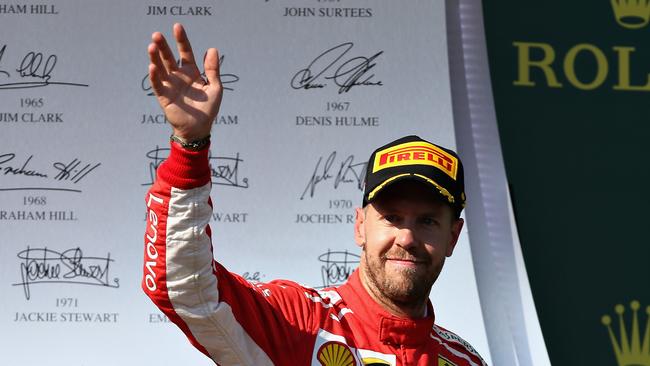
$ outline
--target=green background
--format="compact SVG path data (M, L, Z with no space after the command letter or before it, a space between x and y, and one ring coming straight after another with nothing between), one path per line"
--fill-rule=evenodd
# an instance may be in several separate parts
M553 365L616 365L613 349L601 317L608 313L615 321L614 305L625 304L629 332L631 320L629 302L634 299L641 301L640 324L643 333L647 318L644 308L650 304L650 211L650 151L650 92L613 90L618 78L618 57L612 46L635 46L630 69L632 85L644 85L650 72L650 25L638 30L625 29L617 24L609 0L589 1L539 1L485 0L483 4L491 77L501 143L525 262L545 342ZM562 68L563 57L572 46L587 42L601 49L608 59L609 71L606 81L595 90L578 90L567 81ZM549 88L541 71L531 70L531 79L538 84L534 87L514 86L518 70L516 41L549 43L556 51L554 69L563 88ZM582 54L576 61L576 73L581 80L590 82L595 74L595 61L588 54Z

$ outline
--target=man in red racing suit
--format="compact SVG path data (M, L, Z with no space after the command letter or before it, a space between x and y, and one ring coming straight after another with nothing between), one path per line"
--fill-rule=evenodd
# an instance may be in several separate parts
M375 151L369 163L363 209L357 209L354 238L363 250L362 263L343 286L318 291L289 281L275 281L268 283L251 283L227 270L214 260L209 223L212 210L210 198L211 172L208 162L209 139L204 138L221 100L216 50L208 52L205 63L207 83L192 69L175 68L169 61L168 45L160 33L155 33L149 51L152 62L150 76L154 90L177 136L172 143L170 156L158 169L156 181L144 198L148 209L145 237L143 289L151 299L186 335L194 346L220 365L306 365L323 366L390 365L483 366L484 362L472 346L453 333L434 324L434 312L427 295L440 270L445 257L450 255L461 227L451 213L453 208L459 214L465 199L462 190L462 166L454 153L413 136L398 140ZM201 131L193 132L186 112L172 111L176 98L165 96L166 90L177 88L168 78L176 73L189 84L196 83L201 87L218 89L211 102L218 105L207 114ZM436 208L443 216L447 210L454 229L447 236L443 219L428 212L439 203L426 202L427 215L421 213L421 197L433 191L445 209ZM194 63L189 42L181 26L175 25L174 32L184 64ZM440 236L447 239L439 254L426 239ZM412 170L426 164L436 172ZM419 279L420 274L427 275L423 285ZM402 156L400 165L391 156ZM404 163L405 159L413 159L414 165Z

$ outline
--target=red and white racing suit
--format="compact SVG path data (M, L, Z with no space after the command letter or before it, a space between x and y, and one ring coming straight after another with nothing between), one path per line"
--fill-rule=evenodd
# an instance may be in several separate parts
M146 196L148 215L145 242L143 289L152 300L186 335L194 346L220 365L302 365L325 366L388 365L483 366L484 362L472 346L453 333L434 324L433 308L428 304L428 316L420 319L409 319L393 316L372 300L362 285L357 270L343 286L318 291L290 281L277 281L253 284L227 270L213 259L209 222L212 210L210 199L211 171L208 162L208 149L192 153L172 143L171 155L158 169L156 181Z

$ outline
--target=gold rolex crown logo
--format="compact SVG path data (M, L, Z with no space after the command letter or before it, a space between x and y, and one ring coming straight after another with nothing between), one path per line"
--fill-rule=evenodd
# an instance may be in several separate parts
M613 319L608 315L604 315L601 320L603 324L607 327L610 338L616 357L619 366L650 366L650 317L646 315L646 324L642 341L639 328L638 311L640 307L640 303L635 300L630 303L630 308L632 311L632 324L631 335L627 330L623 316L625 309L623 305L619 304L615 306L615 311L618 315L619 331L620 342L615 336L611 324ZM646 314L650 316L650 305L645 310Z
M610 0L613 8L617 23L625 28L634 29L638 29L647 25L650 21L650 0Z

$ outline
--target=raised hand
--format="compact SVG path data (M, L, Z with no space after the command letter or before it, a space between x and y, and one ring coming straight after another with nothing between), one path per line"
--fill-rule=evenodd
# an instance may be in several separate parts
M189 40L182 25L177 22L173 28L173 32L180 58L180 63L177 62L164 36L159 31L152 34L152 42L148 47L148 53L150 58L149 77L154 91L160 105L167 119L172 126L174 135L188 141L198 140L210 134L212 123L218 113L222 98L223 90L220 78L218 51L214 48L207 49L204 60L204 69L207 80L203 78L197 66Z

